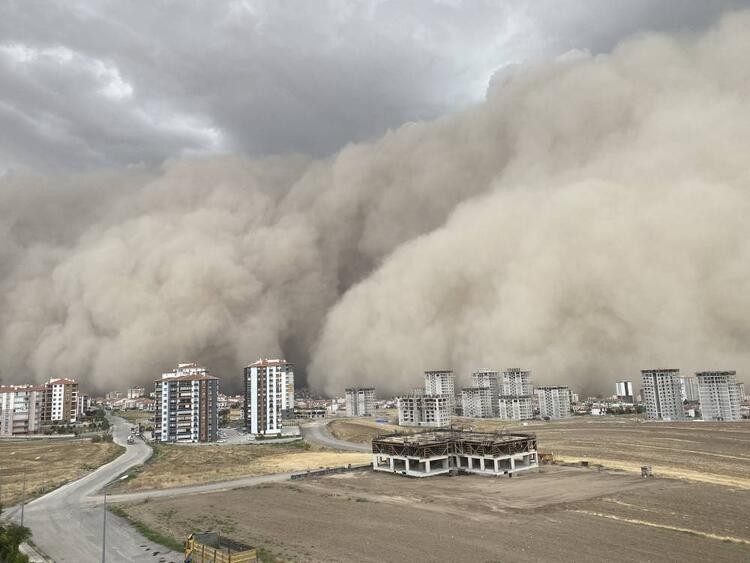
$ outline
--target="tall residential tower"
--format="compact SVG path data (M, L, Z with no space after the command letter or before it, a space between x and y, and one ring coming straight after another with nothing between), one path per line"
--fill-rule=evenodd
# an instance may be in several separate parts
M705 371L696 373L698 384L701 412L703 420L724 421L733 421L740 420L740 405L742 400L739 387L736 381L736 371Z
M246 367L244 371L245 403L245 422L248 432L258 435L273 434L280 434L283 426L283 419L288 418L294 409L294 374L293 365L282 359L261 359Z
M155 395L154 440L162 442L212 442L217 440L218 432L218 410L217 406L218 378L210 375L207 369L194 363L183 363L173 370L162 374L162 378L155 381L154 391Z
M685 418L683 409L681 387L680 373L679 369L654 369L650 370L641 370L643 399L645 403L647 418L653 420L664 420L668 421L681 420Z

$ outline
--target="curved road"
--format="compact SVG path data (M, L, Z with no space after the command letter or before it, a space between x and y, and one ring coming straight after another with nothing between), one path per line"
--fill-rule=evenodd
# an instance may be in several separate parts
M130 446L126 442L131 425L120 418L112 417L114 442L126 447L126 451L118 458L80 479L67 484L27 504L25 508L24 524L32 529L34 543L58 563L95 563L101 561L103 513L101 489L129 469L145 462L152 455L152 449L140 440ZM106 562L182 562L182 554L170 551L148 540L134 529L127 521L113 514L107 513ZM292 473L280 473L270 475L240 478L221 482L174 488L113 495L107 495L107 503L131 502L154 498L221 491L290 479ZM305 440L331 448L367 452L372 451L368 445L337 440L326 428L326 421L317 421L302 427ZM20 507L15 507L6 513L16 520L20 520Z
M25 508L24 524L32 530L34 543L58 563L95 563L102 560L103 510L101 500L95 504L88 498L129 468L141 464L151 456L152 451L150 447L139 441L132 445L125 444L131 425L122 419L112 417L114 442L126 447L126 451L116 459L80 479L67 484L27 504ZM117 562L159 562L163 557L167 561L182 562L182 554L170 551L146 539L123 519L108 512L106 536L106 561ZM16 507L8 512L15 520L20 520L20 509Z
M336 449L364 452L372 452L371 445L340 440L336 438L328 431L327 426L328 421L324 419L301 426L302 433L305 440L320 445Z

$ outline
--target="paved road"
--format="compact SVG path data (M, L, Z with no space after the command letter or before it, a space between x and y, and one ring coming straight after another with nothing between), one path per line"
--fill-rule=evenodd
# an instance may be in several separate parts
M338 449L365 452L371 452L373 448L368 444L362 444L340 440L334 437L328 430L326 424L326 419L309 423L301 426L303 436L306 441L327 447Z
M121 456L84 477L61 487L33 501L26 506L24 524L32 529L34 543L58 563L95 563L101 561L103 511L101 500L93 502L88 498L129 468L141 464L150 457L152 451L150 447L139 441L132 445L126 445L130 424L122 419L112 417L114 441L128 448ZM177 563L183 560L182 555L157 545L143 537L123 519L108 512L106 539L106 562L158 562L164 560ZM9 513L16 520L20 519L20 511L16 508Z
M34 542L58 563L95 563L101 561L103 510L100 489L131 467L142 464L151 456L152 451L149 446L139 441L132 445L126 445L130 424L120 418L112 417L114 441L126 447L126 452L115 460L80 479L63 486L29 503L25 508L25 525L32 529ZM143 537L123 519L108 512L106 540L106 562L182 562L182 555L157 545ZM222 491L270 482L284 481L290 478L291 472L270 475L249 477L208 484L107 496L108 502L115 503L137 501L154 498ZM335 439L327 429L324 421L316 421L302 427L303 436L308 441L336 449L370 452L370 446ZM8 511L8 515L18 520L21 513L17 507Z

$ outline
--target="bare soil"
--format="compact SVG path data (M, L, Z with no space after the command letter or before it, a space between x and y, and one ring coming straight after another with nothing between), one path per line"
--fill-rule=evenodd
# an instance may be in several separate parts
M288 561L568 561L742 561L750 559L750 524L747 518L750 492L721 486L664 479L643 479L626 473L569 467L547 466L538 474L525 474L511 479L469 476L416 479L370 472L345 474L316 479L254 487L227 492L151 501L124 508L132 517L161 532L180 539L193 530L213 529L241 541L263 546Z
M539 451L553 454L560 462L573 462L584 460L611 468L639 472L642 464L651 465L655 474L660 476L718 484L750 490L750 422L723 423L701 422L666 423L644 422L628 417L576 417L564 422L531 422L526 425L513 425L497 420L458 419L454 422L457 426L478 431L520 431L537 433ZM377 428L357 420L333 421L329 426L332 432L345 432L350 441L366 442L378 434Z

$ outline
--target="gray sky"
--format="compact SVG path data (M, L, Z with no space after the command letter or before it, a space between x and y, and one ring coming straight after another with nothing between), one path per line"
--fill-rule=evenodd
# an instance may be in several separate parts
M228 152L258 155L297 152L326 157L348 143L373 138L398 125L448 113L482 99L493 72L507 64L557 56L573 48L605 53L624 36L647 30L699 30L714 21L719 13L748 1L630 0L613 9L613 2L548 0L528 1L317 1L313 2L261 1L163 2L148 1L46 2L5 0L0 5L0 174L68 172L124 166L156 165L171 157Z

